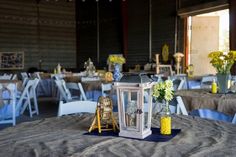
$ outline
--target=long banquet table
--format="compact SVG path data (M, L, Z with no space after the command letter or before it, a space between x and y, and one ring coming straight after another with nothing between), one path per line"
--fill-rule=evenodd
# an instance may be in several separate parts
M84 135L87 131L93 119L93 115L89 114L79 114L81 115L48 118L46 119L22 123L14 127L7 128L0 131L0 155L5 157L9 156L13 157L22 156L26 157L47 156L60 157L69 156L118 156L122 157L129 156L158 156L168 156L172 157L193 156L197 157L202 156L235 156L236 152L236 125L229 123L214 121L188 116L173 116L173 128L181 129L180 133L168 142L154 142L110 136L100 136ZM152 127L159 127L159 116L153 116L152 123Z

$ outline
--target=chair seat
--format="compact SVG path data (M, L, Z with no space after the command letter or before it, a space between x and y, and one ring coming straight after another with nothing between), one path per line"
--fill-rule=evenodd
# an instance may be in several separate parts
M202 118L205 118L213 120L217 120L227 122L232 122L233 117L229 115L224 114L224 113L209 109L196 109L198 110L194 110L190 112L190 115L194 116L198 116Z

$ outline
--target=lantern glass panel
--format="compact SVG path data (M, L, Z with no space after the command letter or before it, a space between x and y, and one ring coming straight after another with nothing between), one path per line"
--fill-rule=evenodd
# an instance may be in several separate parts
M135 91L123 91L122 94L122 98L123 98L122 102L123 106L122 107L125 114L125 125L127 128L128 129L137 129L137 113L136 115L137 107L138 107L137 104L138 93Z
M143 98L144 102L143 101L144 110L143 108L144 114L144 126L143 124L144 128L142 129L148 128L149 124L148 123L148 118L150 113L149 112L149 107L150 103L149 100L150 102L149 96L150 98L150 89L145 89L144 92L144 100Z

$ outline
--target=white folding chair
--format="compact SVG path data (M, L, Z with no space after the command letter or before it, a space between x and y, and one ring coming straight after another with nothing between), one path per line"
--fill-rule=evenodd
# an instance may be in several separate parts
M185 85L187 85L186 78L183 76L178 75L174 75L167 78L170 80L172 80L174 89L174 91L178 90L185 89Z
M200 108L202 109L196 109L190 112L190 115L195 116L201 117L202 118L206 118L208 119L221 121L228 122L235 124L236 124L236 112L233 118L233 116L232 116L219 111L205 108Z
M212 84L213 80L217 81L217 77L214 75L207 75L202 77L200 86L201 88L205 88L210 89Z
M55 80L55 82L58 88L60 95L60 101L69 102L77 99L78 101L78 97L76 96L77 97L72 97L71 93L67 87L65 82L62 78L62 80Z
M80 95L81 93L80 98L80 100L87 100L87 98L85 94L85 92L81 83L78 83L78 84L80 91Z
M12 74L8 74L4 73L4 75L0 76L0 80L10 80L12 78Z
M22 86L25 87L27 82L29 78L28 74L26 72L22 72L21 74L22 82L23 80Z
M233 125L234 124L236 124L236 112L232 120Z
M176 113L179 114L181 113L183 115L188 115L188 113L182 99L180 96L177 96L176 98L177 102Z
M17 74L13 74L12 78L10 79L13 80L17 80Z
M80 92L80 97L79 95L80 99L81 100L87 100L87 98L85 94L84 90L81 84L82 83L76 83L68 82L70 83L66 83L66 87L70 90L79 90ZM75 95L74 97L76 97Z
M91 101L76 101L63 103L63 101L60 101L59 105L58 116L58 117L61 116L71 114L82 113L86 112L87 113L95 113L97 104L97 102Z
M37 100L36 89L39 82L39 79L35 78L34 80L29 80L26 85L26 86L23 91L21 95L17 104L17 109L19 108L22 115L28 106L30 117L34 116L33 115L33 114L37 114L38 115L39 113ZM33 105L32 107L31 99L33 99Z
M165 76L162 74L154 74L156 75L152 75L151 77L153 81L158 82L162 82L163 81L162 78L163 77Z
M12 107L11 113L9 114L13 114L9 117L1 117L2 116L4 116L4 114L1 114L0 117L0 125L1 124L13 123L12 124L14 127L16 124L16 93L17 87L15 83L10 83L10 85L9 83L5 89L1 83L0 85L0 89L4 91L2 92L6 92L5 95L2 93L2 99L5 105L7 105L9 105L5 107ZM1 109L3 109L2 107ZM5 103L6 101L6 104Z
M112 83L103 83L101 84L102 96L109 96L109 94L112 89Z
M45 96L46 94L46 96L50 95L50 90L51 92L50 88L52 88L46 84L49 82L45 82L46 80L41 79L40 72L35 72L33 75L37 78L39 79L39 84L37 88L37 96L41 95Z

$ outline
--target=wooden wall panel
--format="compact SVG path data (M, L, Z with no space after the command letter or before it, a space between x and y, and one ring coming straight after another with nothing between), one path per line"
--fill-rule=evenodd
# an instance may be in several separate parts
M153 38L152 43L153 48L152 49L153 55L157 53L161 54L163 45L166 44L169 46L169 54L170 52L169 58L169 62L167 63L171 63L173 61L173 57L172 56L175 52L174 53L175 39L175 31L176 5L175 1L169 0L160 0L158 1L152 1L152 21L153 25L152 26L153 30L152 37ZM160 62L162 62L162 58L160 54Z
M120 1L114 1L111 2L107 1L99 1L98 6L99 4L99 35L100 33L99 40L99 62L97 62L97 6L97 2L90 0L84 2L78 1L78 25L78 63L79 69L83 69L83 65L85 61L90 57L98 69L102 68L107 67L106 61L109 54L116 53L124 53L121 50L121 37L122 33L121 33L120 10Z
M107 59L110 53L111 54L123 54L122 49L121 51L122 35L122 28L121 19L120 6L120 2L118 1L111 1L113 2L105 1L99 1L100 19L100 61L98 65L100 67L98 68L107 67Z
M9 1L7 0L0 0L0 51L25 51L25 70L31 67L35 67L39 68L39 61L42 60L42 69L47 70L51 70L58 64L56 63L61 63L63 67L68 68L76 68L76 48L75 25L75 6L74 2L58 1L59 2L51 1L47 2L42 0L38 5L35 0L20 0L22 1L14 0Z
M127 62L128 62L127 66L129 67L133 66L137 64L143 65L148 62L149 58L149 5L148 1L144 0L138 0L140 1L134 0L129 0L128 3L128 43Z
M193 6L199 5L205 3L207 3L217 1L215 0L179 0L180 2L180 8L192 7Z
M77 21L78 24L77 41L78 46L77 47L78 52L77 56L78 64L77 64L79 69L82 70L84 65L84 63L89 57L96 65L97 57L97 26L96 22L97 3L94 1L89 0L91 1L84 1L86 2L78 1L77 4L77 12L78 16Z

